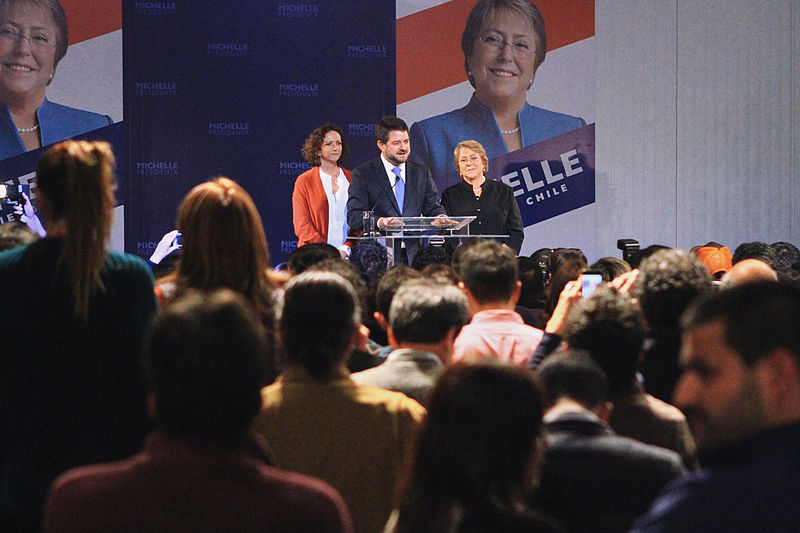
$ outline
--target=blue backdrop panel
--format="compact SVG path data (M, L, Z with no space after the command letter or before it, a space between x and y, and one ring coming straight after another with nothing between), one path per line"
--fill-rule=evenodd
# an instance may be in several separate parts
M117 187L115 191L116 205L125 205L125 170L128 165L125 150L124 128L123 123L117 123L112 125L74 137L75 139L88 140L103 140L110 143L116 157L118 169L117 176ZM37 163L48 147L44 147L0 161L0 182L11 184L31 184L31 196L35 206L36 196L35 180L33 181L35 170ZM13 208L0 202L0 224L14 220Z
M273 263L279 263L297 245L291 222L291 193L296 176L308 168L300 154L302 143L313 128L329 120L341 126L350 145L353 159L343 165L349 168L376 155L373 125L385 114L395 114L395 67L394 2L355 1L341 2L316 2L208 0L202 2L188 1L124 2L125 121L129 149L125 220L126 250L147 257L163 233L173 228L177 205L191 187L216 175L227 175L241 184L254 198L264 222Z

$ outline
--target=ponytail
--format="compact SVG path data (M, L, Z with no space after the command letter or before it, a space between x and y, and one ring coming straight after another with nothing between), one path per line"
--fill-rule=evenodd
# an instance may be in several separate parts
M105 245L109 236L114 199L112 187L114 176L114 157L110 145L104 142L66 141L56 145L47 151L37 166L37 187L49 210L50 223L62 220L67 228L61 255L61 262L70 277L75 316L84 321L88 319L89 305L94 291L104 288L100 274L105 258Z

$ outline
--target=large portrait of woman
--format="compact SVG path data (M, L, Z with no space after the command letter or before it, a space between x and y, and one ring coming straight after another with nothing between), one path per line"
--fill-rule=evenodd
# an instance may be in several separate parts
M121 22L107 19L120 14L119 1L95 0L88 2L49 0L0 0L0 159L5 159L107 126L121 119ZM101 8L112 7L93 12L86 8ZM119 24L117 31L105 32ZM72 52L66 60L68 49Z
M415 117L410 133L412 149L411 158L429 167L440 190L459 182L459 176L453 172L452 158L453 150L462 140L473 139L482 145L490 159L574 130L587 124L587 120L581 116L582 108L573 113L569 104L556 109L534 104L537 88L537 73L544 62L549 48L545 18L533 0L479 0L472 4L460 34L460 56L449 59L451 69L457 61L462 64L467 83L461 83L432 94L398 105L398 114ZM562 79L563 91L570 92L576 79ZM453 6L438 6L434 9L455 9L466 2L452 2ZM397 69L401 69L403 48L399 43ZM398 41L402 43L403 19L398 22ZM454 32L450 29L441 32L442 37L452 39ZM418 112L420 108L439 112L434 114ZM398 72L398 87L402 86L401 76ZM555 47L563 41L557 38ZM551 2L539 0L543 4Z

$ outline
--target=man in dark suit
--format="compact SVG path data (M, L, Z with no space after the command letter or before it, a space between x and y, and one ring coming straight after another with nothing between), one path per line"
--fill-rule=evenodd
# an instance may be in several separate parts
M391 115L383 118L376 128L377 145L382 155L355 168L352 174L347 205L347 218L351 231L361 231L364 212L372 212L377 219L377 227L384 230L399 229L401 223L397 217L426 216L430 217L444 215L445 211L439 201L439 195L429 170L425 167L407 160L411 150L407 124L402 120ZM395 245L395 263L403 262L409 264L419 246L419 239L406 239L401 245L398 239Z
M544 388L548 407L544 420L547 445L536 502L542 511L558 519L573 533L590 532L625 532L638 515L642 515L666 484L685 472L679 455L673 451L646 444L614 433L606 422L612 407L606 400L608 383L601 368L587 353L575 351L555 355L547 359L536 371Z

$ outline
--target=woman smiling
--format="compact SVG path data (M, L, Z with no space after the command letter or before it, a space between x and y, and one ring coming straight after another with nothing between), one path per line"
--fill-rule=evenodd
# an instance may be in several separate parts
M461 141L454 150L455 164L463 180L445 190L442 196L442 204L449 216L477 216L470 226L470 234L475 235L509 235L497 240L506 244L518 255L524 238L523 225L520 212L511 187L502 182L486 179L485 174L488 170L488 158L482 145L475 140Z
M55 74L57 64L66 54L68 43L68 31L65 13L58 0L0 0L0 159L23 153L79 134L106 126L113 122L110 117L53 103L46 99L46 90Z
M547 47L544 21L537 7L528 0L479 0L470 12L462 37L461 46L465 60L465 68L469 82L476 90L466 107L414 123L410 131L413 159L428 166L439 186L452 184L455 179L447 176L450 169L450 154L461 139L475 139L483 144L490 159L583 126L585 122L580 118L535 107L527 103L527 92L533 85L536 72L544 61Z

